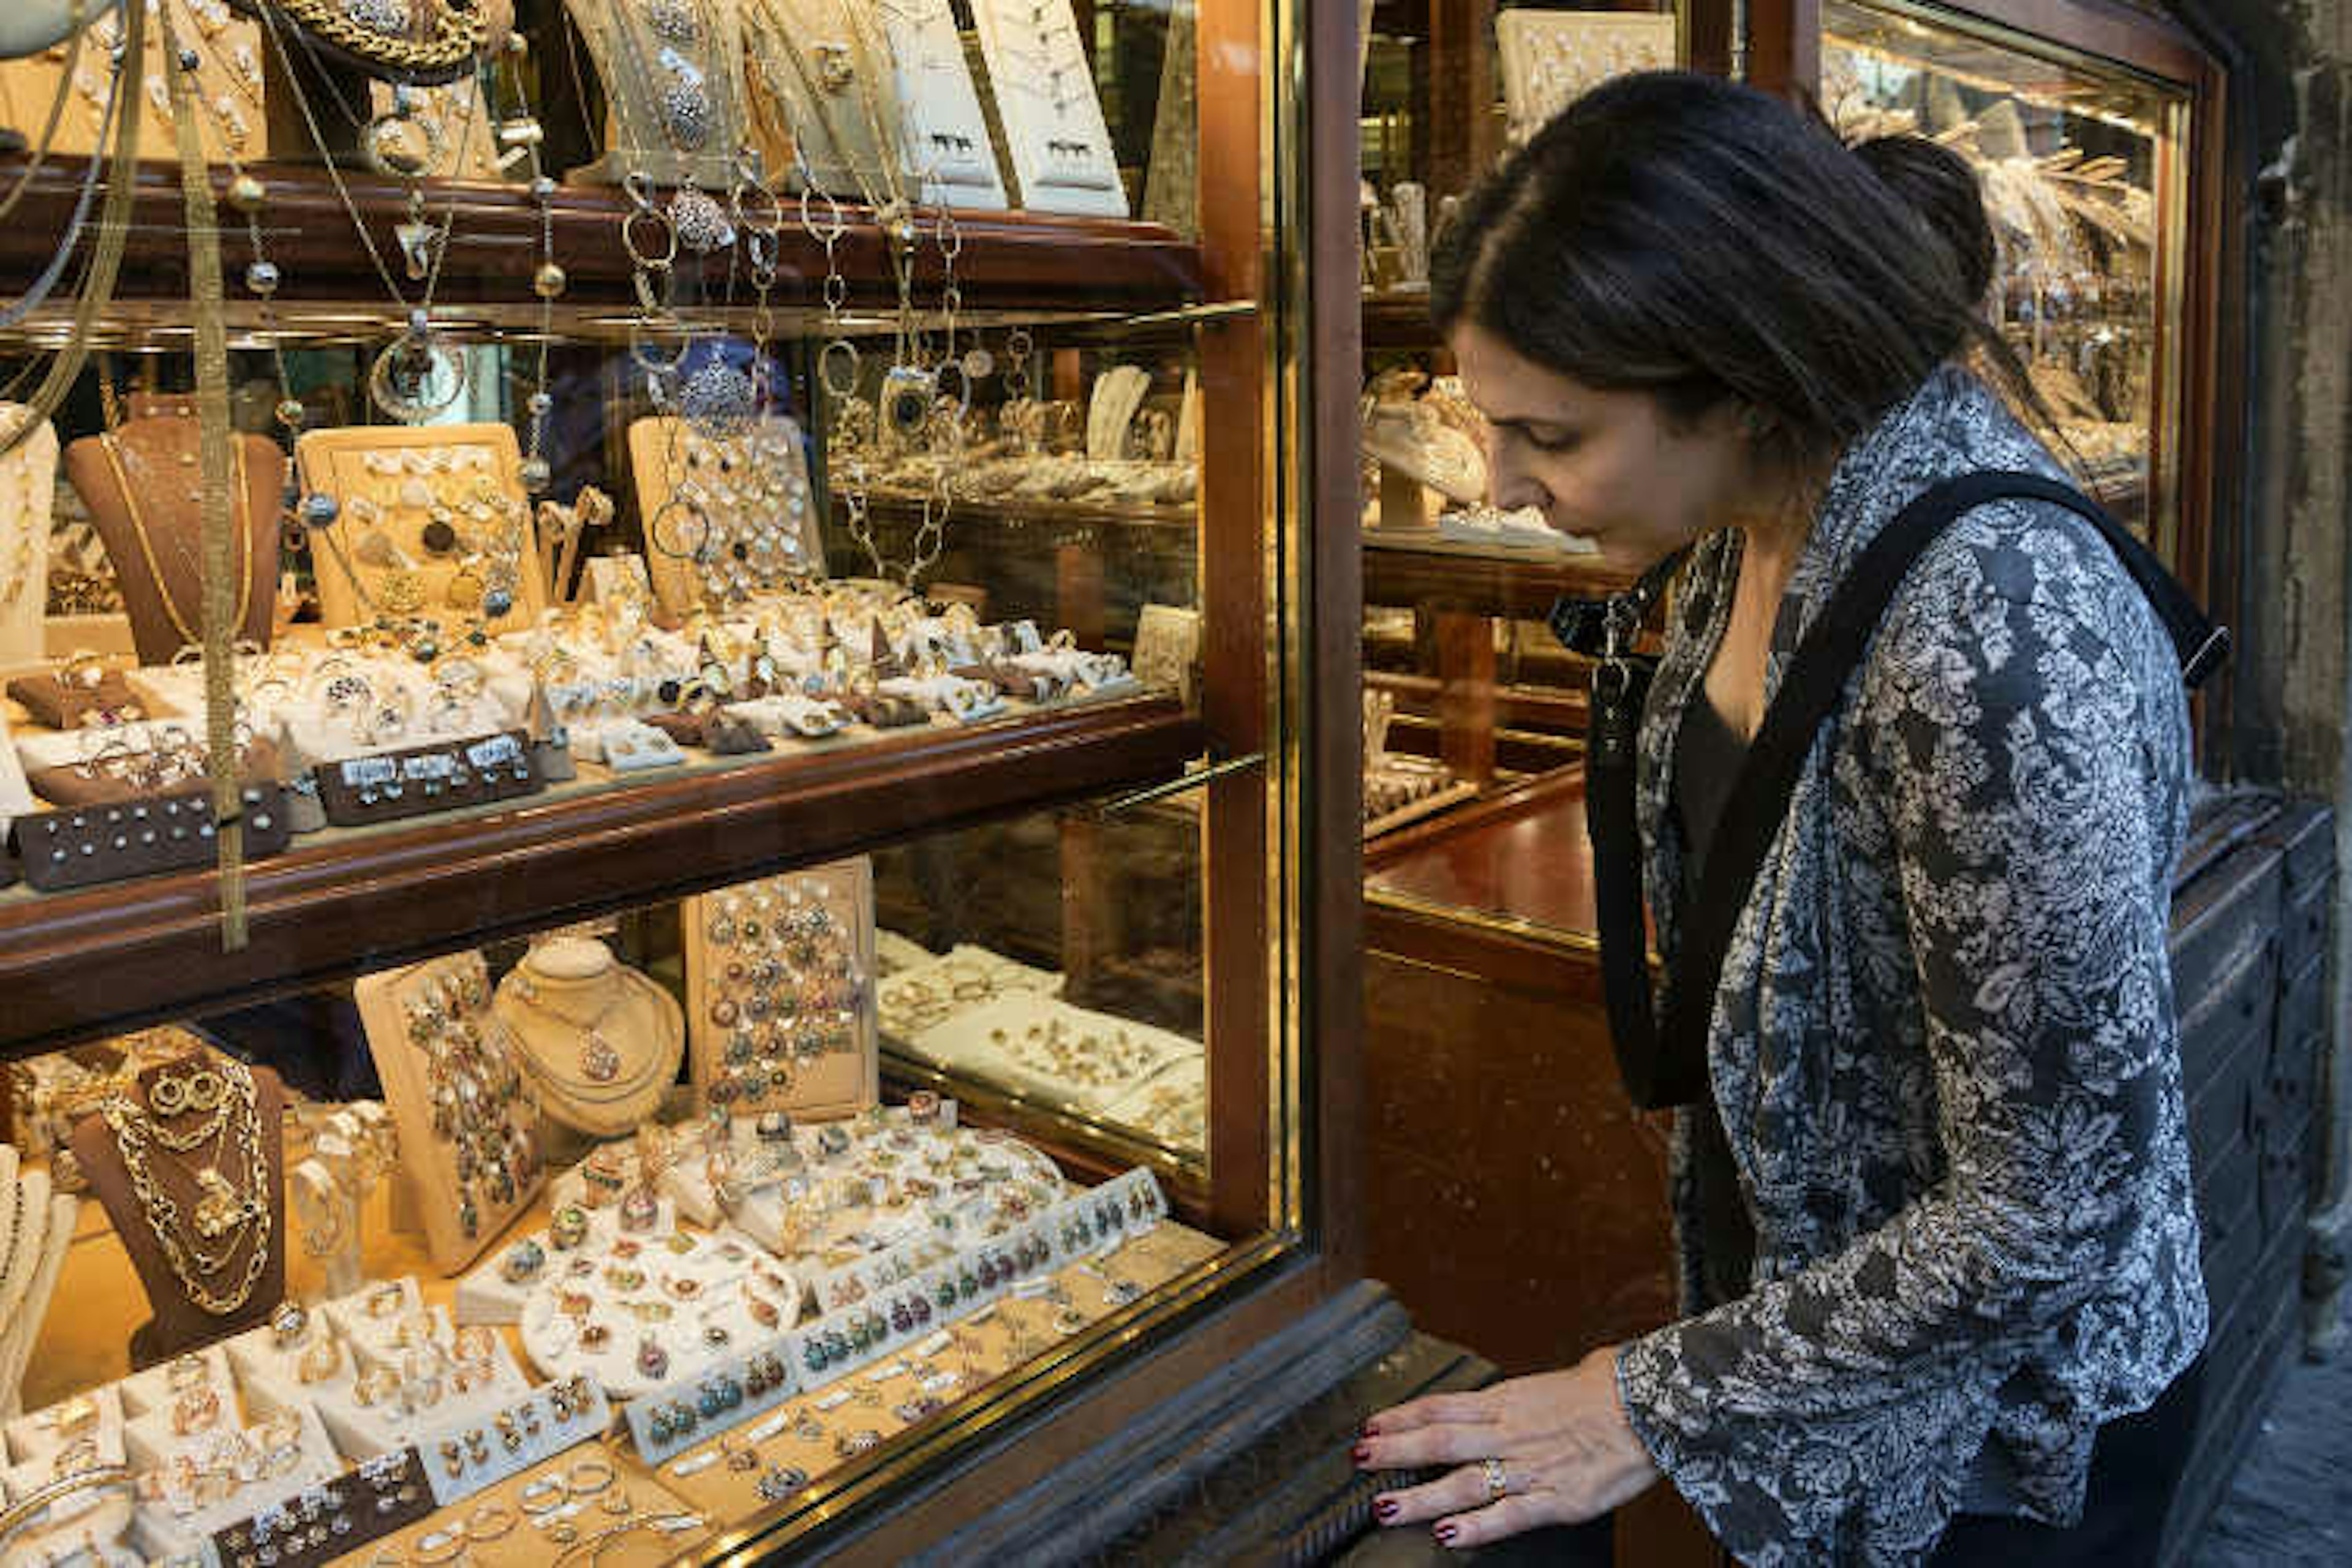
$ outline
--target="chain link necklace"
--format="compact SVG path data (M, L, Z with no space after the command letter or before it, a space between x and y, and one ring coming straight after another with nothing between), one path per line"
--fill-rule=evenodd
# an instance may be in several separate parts
M168 1265L194 1304L213 1316L227 1316L245 1305L268 1261L272 1222L271 1206L261 1198L268 1186L268 1161L257 1109L257 1091L249 1069L226 1061L217 1069L225 1080L223 1143L213 1162L186 1172L198 1194L191 1218L184 1221L178 1203L157 1179L152 1163L159 1150L168 1155L146 1105L120 1093L110 1097L100 1109L114 1140L143 1217ZM226 1286L215 1286L243 1248L250 1248L242 1272ZM222 1167L242 1163L245 1190L241 1193ZM229 1237L219 1250L207 1250L204 1243Z

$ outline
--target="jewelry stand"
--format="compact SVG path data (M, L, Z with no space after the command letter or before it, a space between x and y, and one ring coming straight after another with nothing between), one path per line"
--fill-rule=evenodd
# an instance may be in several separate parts
M367 622L379 611L394 615L430 614L443 618L485 612L488 585L455 549L435 554L425 535L436 526L430 510L403 499L412 483L423 486L433 506L463 506L468 483L486 476L495 487L499 506L523 510L520 521L510 607L500 616L483 615L484 628L493 636L536 626L548 600L520 473L521 453L511 426L484 423L444 426L348 427L309 431L298 440L297 454L304 490L334 498L339 513L326 528L313 531L312 558L323 624L335 627ZM452 599L468 571L478 580L469 605ZM394 603L394 584L405 582L416 601L404 607ZM430 474L413 471L415 464L443 463Z
M793 575L824 575L822 533L808 483L803 433L788 417L765 417L743 436L713 444L671 416L639 418L629 426L627 444L648 547L645 560L654 597L662 613L679 618L706 603L705 555L719 572L739 564L750 571L760 588L772 588ZM666 510L683 521L688 554L673 554L654 538ZM670 506L690 481L709 497L700 505L707 531L698 535L686 506ZM719 489L761 491L731 504L716 500ZM757 535L772 530L784 536L772 549L760 544ZM724 472L714 466L721 453L734 465Z
M433 1081L429 1049L412 1026L419 1007L461 993L486 1004L478 1011L458 1003L482 1047L485 1069L496 1077L504 1057L497 1043L502 1031L488 1016L488 984L486 967L478 952L469 951L361 978L352 991L403 1153L403 1178L415 1189L435 1267L446 1276L459 1273L502 1235L515 1215L529 1205L544 1181L536 1149L538 1109L527 1087L518 1089L510 1120L498 1119L527 1142L505 1188L495 1186L487 1170L475 1181L461 1175L460 1144L437 1131L436 1104L444 1089ZM482 1104L495 1099L494 1085L478 1084ZM469 1208L475 1221L469 1233L462 1220ZM471 1157L478 1169L484 1156L477 1146ZM504 1070L520 1076L520 1068L507 1063Z
M619 184L627 174L641 174L658 187L689 184L723 193L735 184L734 154L746 139L740 14L737 5L708 6L684 0L686 7L716 35L687 47L664 43L646 20L647 0L565 0L565 9L586 46L611 107L604 155L565 176L569 181ZM703 131L699 147L688 150L670 139L662 100L674 87L668 75L640 74L636 56L651 72L664 48L674 49L703 72ZM615 20L635 30L626 41L616 36Z
M59 446L54 427L45 419L15 451L0 457L0 663L14 665L37 662L46 656L46 617L49 550ZM0 403L0 428L12 428L26 412L21 405Z
M157 1240L147 1208L133 1189L121 1151L103 1115L92 1114L75 1125L70 1142L84 1175L136 1271L156 1315L131 1335L130 1360L134 1368L142 1368L263 1321L284 1296L286 1237L282 1134L283 1091L274 1072L258 1066L250 1068L265 1178L264 1190L256 1194L268 1221L265 1265L241 1304L226 1313L209 1312L190 1299ZM205 1057L178 1058L143 1070L136 1079L142 1102L159 1078L201 1068L218 1071ZM197 1195L192 1183L173 1180L168 1194L191 1220ZM220 1136L225 1148L236 1141L226 1129ZM165 1173L152 1172L161 1185Z
M499 983L491 1010L511 1036L525 1082L537 1093L542 1118L601 1138L624 1133L651 1119L672 1085L686 1047L685 1024L676 1000L654 981L619 963L603 942L592 938L562 937L541 943Z
M1129 209L1094 79L1070 0L974 0L973 13L992 89L1024 209L1127 218Z
M881 143L881 128L903 125L894 79L874 79L865 65L885 58L886 41L844 0L745 0L750 20L744 34L750 79L756 80L792 127L797 157L785 186L795 191L805 185L838 196L862 199L867 190L885 190L889 153Z
M121 477L101 437L83 437L65 448L64 471L85 504L115 569L142 665L167 666L183 647L201 640L205 552L202 528L201 429L194 418L160 417L127 420L111 436L123 458ZM245 612L232 637L267 647L271 638L278 583L278 510L288 471L282 452L266 436L236 435L243 453L244 487L235 508L242 537L236 552L246 564Z
M910 190L923 204L1000 211L1010 205L987 123L950 0L878 0L877 10L895 81L895 98L900 108L900 141Z
M877 1028L871 861L858 858L690 897L680 904L692 1077L698 1104L708 1104L713 1086L727 1077L730 1038L742 1029L756 1037L764 1026L787 1034L799 1020L776 1016L764 1023L741 1016L747 996L775 992L797 997L814 985L852 994L847 1047L803 1058L783 1051L788 1083L759 1097L731 1099L726 1108L740 1116L778 1110L798 1120L830 1120L852 1115L878 1100L878 1033ZM779 932L820 909L840 939L854 973L847 977L806 974L787 953L772 956L782 970L772 987L761 987L754 977L762 960L743 943L761 941L741 930L747 919Z

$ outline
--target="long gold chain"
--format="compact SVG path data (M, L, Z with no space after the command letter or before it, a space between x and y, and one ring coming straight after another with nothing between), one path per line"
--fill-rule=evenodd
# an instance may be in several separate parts
M158 595L182 646L201 645L201 632L189 625L175 603L152 544L149 531L113 431L102 432L100 441L112 474L123 496L127 514L143 562L156 584ZM251 530L239 520L237 527L240 589L233 626L244 627L250 608L252 589ZM244 439L233 436L236 478L236 511L241 513L249 503Z
M272 1209L263 1198L268 1187L268 1165L257 1109L257 1094L251 1072L236 1064L224 1064L220 1071L228 1079L236 1112L234 1137L224 1141L221 1160L231 1157L230 1142L243 1144L247 1184L240 1211L250 1217L238 1222L229 1247L215 1257L207 1257L196 1243L181 1236L184 1226L177 1202L159 1185L150 1167L150 1142L154 1130L142 1108L121 1094L108 1098L100 1110L114 1138L142 1214L171 1269L195 1305L214 1316L226 1316L244 1306L268 1261ZM223 1272L241 1244L249 1242L251 1250L241 1278L225 1291L215 1291L205 1280ZM207 1169L219 1179L217 1163Z

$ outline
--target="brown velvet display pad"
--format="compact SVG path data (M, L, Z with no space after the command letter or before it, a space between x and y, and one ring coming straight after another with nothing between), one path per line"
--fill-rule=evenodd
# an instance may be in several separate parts
M433 521L428 512L398 504L398 492L406 479L420 479L439 502L463 498L476 473L488 472L506 505L525 504L520 450L513 430L503 424L343 427L309 431L299 439L296 449L304 493L331 495L339 505L338 516L312 542L322 622L331 627L367 623L384 611L387 583L402 571L413 571L424 601L413 613L438 617L446 625L464 622L467 611L449 602L450 588L463 569L458 554L428 551L424 535ZM513 606L506 615L485 622L491 635L535 626L548 600L534 530L526 510L520 531ZM488 468L456 473L388 475L372 469L370 463L437 451L487 454ZM379 531L415 568L370 563L360 548L370 532ZM353 517L353 501L362 498L378 505L383 515L373 522Z
M116 803L40 812L17 817L10 826L25 881L42 891L54 891L131 879L163 871L207 867L217 858L216 833L209 784L201 784ZM290 836L282 786L272 780L243 784L243 855L250 861L284 852Z
M126 420L111 435L122 460L121 478L101 437L84 437L68 445L64 455L65 473L87 507L117 574L142 665L162 666L201 637L205 578L198 421L170 416ZM245 482L235 509L241 537L235 556L246 567L245 611L233 636L268 647L273 627L278 553L278 515L288 467L283 452L266 436L240 435ZM125 494L122 477L127 477L136 495Z
M141 783L109 771L102 765L72 765L27 769L26 783L37 798L57 807L68 808L140 802L152 792L142 788ZM276 747L267 740L256 740L239 752L238 775L242 780L282 780L281 763Z
M37 725L54 730L81 729L86 719L111 714L127 721L150 715L147 702L129 686L125 673L115 668L97 671L95 680L68 679L53 673L17 677L7 682L6 695L23 706Z
M141 1280L155 1317L130 1336L131 1363L137 1370L264 1322L284 1294L287 1234L282 1136L284 1093L276 1075L265 1067L252 1067L257 1120L267 1178L259 1196L270 1217L265 1265L243 1303L230 1313L214 1315L192 1300L166 1258L131 1182L116 1140L103 1115L92 1114L75 1124L70 1140L73 1152ZM193 1177L182 1178L178 1158L151 1159L150 1171L184 1217L193 1215L199 1194ZM139 1091L144 1097L158 1078L215 1067L205 1056L195 1055L164 1061L140 1073ZM225 1131L223 1145L234 1147L235 1136Z
M457 739L317 765L313 770L329 822L348 826L393 820L535 794L543 789L524 731L513 730L485 737Z
M436 1511L423 1460L415 1448L407 1447L349 1470L330 1486L346 1500L341 1509L321 1510L320 1518L304 1524L297 1510L291 1526L282 1522L265 1535L257 1533L256 1521L248 1520L216 1531L211 1538L220 1563L241 1565L250 1560L257 1563L264 1548L271 1553L274 1568L313 1568L353 1552L367 1543L423 1521ZM342 1534L327 1529L315 1538L311 1527L329 1516L341 1516L350 1526Z
M781 911L789 889L820 903L846 931L858 979L852 1049L792 1063L792 1081L787 1090L732 1105L738 1114L780 1110L797 1119L824 1120L850 1116L878 1101L878 1035L874 983L875 928L871 860L862 857L746 883L686 900L679 906L686 968L686 1005L691 1077L698 1100L707 1101L709 1087L722 1075L729 1027L714 1021L711 1008L731 990L724 973L730 960L743 962L737 953L712 942L710 927L730 896L770 891ZM792 993L799 981L788 954L782 960L786 973L774 990Z

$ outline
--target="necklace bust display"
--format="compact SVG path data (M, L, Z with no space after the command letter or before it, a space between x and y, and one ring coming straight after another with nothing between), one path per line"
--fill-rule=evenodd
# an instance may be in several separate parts
M168 665L182 647L202 641L204 589L200 427L195 417L162 417L125 420L116 430L72 442L64 455L68 477L84 501L115 568L142 665ZM240 612L231 636L268 647L272 628L276 585L278 510L288 468L276 444L264 436L240 435L235 438L236 561L244 571L236 596Z
M626 1131L650 1117L675 1079L685 1047L684 1015L668 993L640 973L619 963L604 943L592 938L562 937L542 942L499 984L492 1014L510 1032L515 1058L549 1118L578 1131L605 1137Z
M71 1147L137 1271L156 1315L131 1337L132 1361L142 1365L261 1321L284 1295L282 1094L274 1073L205 1054L192 1054L145 1069L133 1088L113 1096L74 1129Z

